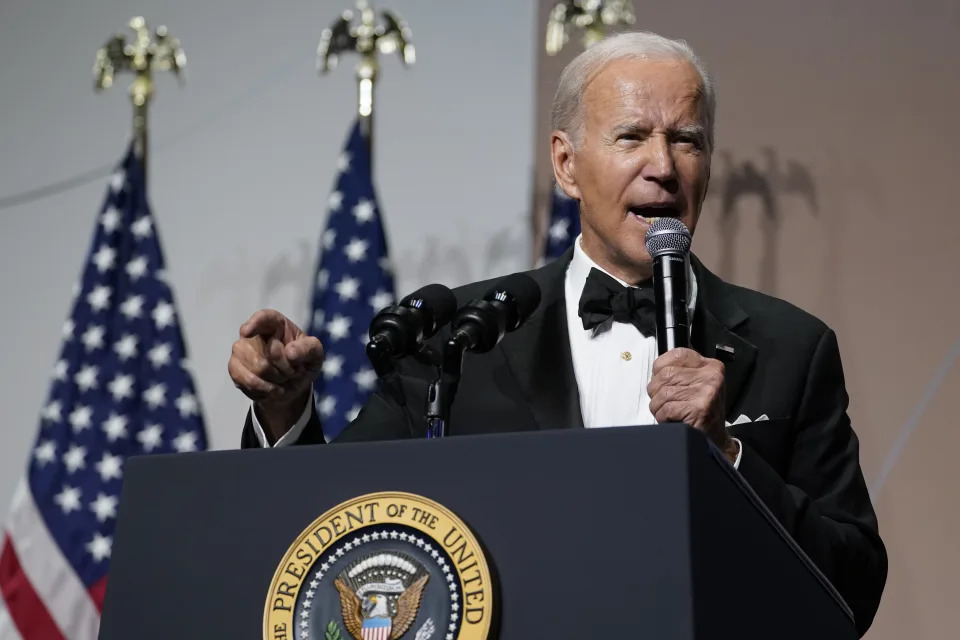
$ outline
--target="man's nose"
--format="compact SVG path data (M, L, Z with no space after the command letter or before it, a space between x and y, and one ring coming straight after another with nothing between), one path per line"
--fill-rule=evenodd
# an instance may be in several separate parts
M641 172L643 178L657 182L670 190L676 186L677 180L676 168L671 147L665 136L656 135L650 137L647 141L647 152L644 159L644 165Z

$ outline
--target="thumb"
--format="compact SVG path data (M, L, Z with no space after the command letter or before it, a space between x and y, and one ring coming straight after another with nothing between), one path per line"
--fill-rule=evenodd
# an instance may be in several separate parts
M316 337L307 335L303 335L284 346L284 354L291 365L305 368L309 370L314 370L319 368L323 361L324 351L322 344Z

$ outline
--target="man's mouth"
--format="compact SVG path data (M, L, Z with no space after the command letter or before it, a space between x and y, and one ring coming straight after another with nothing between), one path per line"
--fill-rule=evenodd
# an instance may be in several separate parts
M642 205L630 206L628 210L630 214L646 220L648 224L658 218L664 217L679 218L681 212L678 206L671 204L650 204L648 205Z

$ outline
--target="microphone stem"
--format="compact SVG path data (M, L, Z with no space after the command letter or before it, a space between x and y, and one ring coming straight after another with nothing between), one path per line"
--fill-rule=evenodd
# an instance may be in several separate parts
M446 422L440 418L428 418L427 438L438 438L446 436Z
M462 331L458 331L445 343L443 351L443 363L439 369L437 378L430 384L427 395L425 417L428 426L427 437L432 438L444 437L448 435L450 424L450 411L457 392L462 370L462 362L465 353L472 343L469 333Z

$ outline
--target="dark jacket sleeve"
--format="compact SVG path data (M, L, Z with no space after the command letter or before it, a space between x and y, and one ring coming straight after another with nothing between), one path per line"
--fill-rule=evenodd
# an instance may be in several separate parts
M795 540L833 584L852 609L861 637L870 626L877 610L887 574L887 554L879 536L877 520L859 464L859 445L847 414L848 401L836 335L828 329L822 336L812 356L806 386L796 415L793 452L788 473L784 478L745 444L738 470Z
M315 407L311 407L311 412L309 420L300 437L294 444L298 445L313 444L322 444L326 441L323 436L322 427L318 416ZM260 448L261 446L253 427L252 416L252 409L247 412L241 438L241 448L245 449L250 448Z
M354 421L336 438L333 442L351 442L398 439L425 434L425 427L420 419L414 419L408 405L410 395L419 398L425 395L426 383L421 378L396 374L379 383L379 389L370 398ZM313 405L308 423L294 445L313 445L325 443L321 421ZM253 428L251 411L248 411L241 438L241 448L260 448L260 443Z

